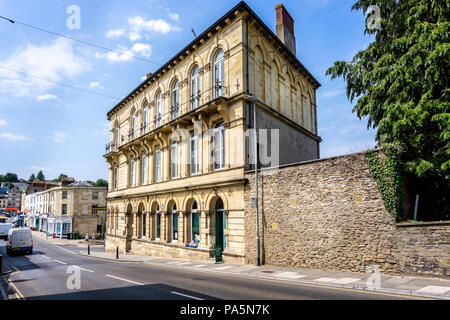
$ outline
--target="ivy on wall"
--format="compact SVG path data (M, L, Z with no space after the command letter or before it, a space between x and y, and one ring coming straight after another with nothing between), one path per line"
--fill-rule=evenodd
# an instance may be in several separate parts
M401 164L397 153L390 149L384 149L383 152L375 151L371 151L367 152L366 157L370 171L376 182L379 191L382 197L383 202L386 209L397 221L403 219L404 197L404 183Z

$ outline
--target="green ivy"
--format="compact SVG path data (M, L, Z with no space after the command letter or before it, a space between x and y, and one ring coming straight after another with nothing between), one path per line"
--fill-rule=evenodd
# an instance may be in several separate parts
M403 220L404 194L404 184L402 167L400 163L398 153L389 149L385 149L382 153L378 151L369 151L366 155L366 159L368 163L371 174L375 178L378 189L382 197L383 202L386 209L396 220Z

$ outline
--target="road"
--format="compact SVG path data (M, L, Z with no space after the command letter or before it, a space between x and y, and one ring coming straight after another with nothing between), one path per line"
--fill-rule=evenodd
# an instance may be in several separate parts
M345 289L261 279L256 279L248 277L197 272L162 267L139 263L120 263L76 255L76 249L69 250L49 243L36 237L33 255L9 257L5 255L5 243L0 243L0 249L7 263L14 266L20 271L11 275L10 280L18 290L19 296L26 299L91 300L129 299L134 300L199 300L203 299L210 300L222 299L229 300L279 300L356 299L414 299L410 297ZM67 286L68 278L73 274L67 272L71 266L77 266L81 268L80 289L72 289Z

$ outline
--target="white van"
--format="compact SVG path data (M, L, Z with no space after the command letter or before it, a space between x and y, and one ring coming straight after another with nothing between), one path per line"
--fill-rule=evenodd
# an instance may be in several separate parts
M24 252L28 254L32 254L33 247L34 243L32 239L32 234L30 228L15 228L9 230L8 235L7 251L8 255L18 252Z
M12 228L12 224L10 223L0 223L0 239L8 240L7 239L9 230Z

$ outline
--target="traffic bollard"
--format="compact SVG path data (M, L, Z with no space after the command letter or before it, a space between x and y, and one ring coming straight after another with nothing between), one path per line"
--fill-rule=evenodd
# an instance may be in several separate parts
M116 250L116 259L119 259L119 248L117 245Z
M90 244L88 244L88 255L90 255Z

